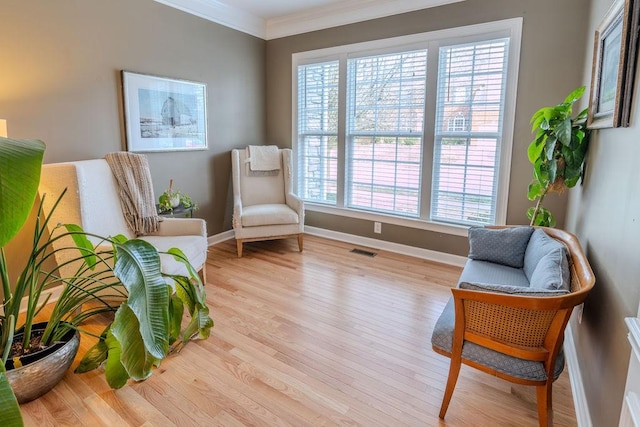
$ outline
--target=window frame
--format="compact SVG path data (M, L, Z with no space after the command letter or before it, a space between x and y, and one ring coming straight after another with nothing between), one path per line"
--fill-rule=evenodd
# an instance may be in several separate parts
M510 39L508 52L509 62L506 77L501 151L498 166L495 225L504 225L506 221L515 118L515 113L522 32L522 17L410 35L296 53L292 54L292 147L295 153L298 149L298 66L337 60L339 64L338 171L337 178L338 192L335 205L305 201L306 210L379 222L457 235L465 236L468 225L434 221L429 218L430 210L435 130L438 62L439 48L459 44L505 37ZM427 48L427 74L424 127L422 145L421 197L420 216L415 218L399 216L347 207L345 197L346 176L345 169L349 160L346 156L347 63L348 59ZM298 176L294 173L294 188L298 189ZM297 154L294 158L294 170L297 170Z

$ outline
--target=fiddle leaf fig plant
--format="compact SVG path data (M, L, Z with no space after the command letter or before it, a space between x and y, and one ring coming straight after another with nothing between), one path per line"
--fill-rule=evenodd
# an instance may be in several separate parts
M552 227L556 225L556 220L549 210L542 204L546 195L550 193L562 194L566 188L573 188L583 176L585 158L590 137L590 131L587 127L586 122L588 108L573 116L573 104L580 99L584 93L586 87L582 86L570 93L561 104L551 107L544 107L537 111L531 118L532 130L535 134L535 138L528 147L528 157L533 166L533 179L528 188L528 199L532 201L537 200L537 204L526 211L531 225L546 226Z

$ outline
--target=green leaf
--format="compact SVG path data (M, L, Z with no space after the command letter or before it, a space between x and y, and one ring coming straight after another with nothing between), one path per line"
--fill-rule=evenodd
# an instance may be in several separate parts
M529 184L527 196L529 200L534 200L540 196L543 192L543 188L541 184L537 181L534 181Z
M530 162L533 163L540 157L544 149L545 145L544 143L538 143L538 140L536 140L531 143L528 148L528 157Z
M534 114L531 119L530 122L532 125L531 133L535 133L537 129L539 129L541 124L543 120L545 120L543 111L540 110L535 113Z
M585 91L585 86L582 86L576 89L567 96L564 101L565 104L572 104L582 97L582 96Z
M171 248L166 252L173 256L174 260L183 264L186 268L189 273L190 278L198 279L199 282L199 277L195 269L188 260L187 256L178 248Z
M582 168L580 167L576 169L574 168L565 168L564 177L565 181L565 185L569 188L571 188L575 186L581 177L582 175Z
M2 421L2 425L8 427L19 427L23 426L23 422L18 404L6 374L4 363L0 363L0 417Z
M171 296L169 312L170 314L170 325L169 344L172 344L179 338L181 330L181 326L184 310L184 305L181 299L176 295Z
M167 285L160 273L160 258L156 249L149 243L138 239L134 239L120 244L116 244L117 258L114 270L115 275L120 279L129 293L128 304L140 325L140 331L146 348L154 357L161 359L165 357L168 351L169 329L169 295L167 291Z
M147 350L141 333L141 328L137 318L127 303L123 303L117 311L113 322L111 326L110 332L119 344L120 352L120 362L126 371L129 377L137 381L146 379L151 375L153 365L156 359ZM164 353L159 359L164 358ZM111 344L108 351L111 352Z
M546 169L546 166L539 158L534 165L534 178L544 186L549 182L549 177L548 173Z
M107 359L108 353L108 348L107 344L104 339L100 339L92 348L87 351L81 361L77 367L74 371L76 373L83 373L88 372L97 368Z
M556 223L555 219L551 213L546 207L540 206L536 219L532 221L532 225L539 226L553 227ZM531 221L532 218L535 211L535 207L530 207L527 211L527 218Z
M122 387L128 382L129 376L125 368L121 362L121 346L117 339L113 335L111 331L108 331L106 338L106 344L108 348L108 355L105 367L105 376L110 387L114 389L118 389Z
M555 137L549 137L544 148L545 150L545 156L546 160L550 160L554 159L555 152L557 140Z
M558 139L562 144L566 146L570 145L571 141L572 133L572 123L570 118L566 118L566 119L558 124L556 134Z
M0 138L0 219L0 247L4 247L17 233L26 221L31 211L36 196L40 178L41 165L46 145L42 141L34 140L20 140L4 138Z
M558 162L556 161L551 161L549 165L549 182L553 184L556 180L558 169Z
M64 224L64 226L70 234L75 244L80 251L88 267L92 270L95 268L96 262L96 258L93 245L84 232L84 231L80 226L73 224Z
M176 294L183 302L188 309L191 319L189 323L183 332L183 342L185 342L198 333L200 338L206 339L210 334L210 330L214 325L213 321L209 316L209 310L206 304L206 295L203 288L198 288L190 281L184 277L173 278L177 282L176 290Z
M588 107L587 107L578 114L575 119L577 121L584 120L588 115Z

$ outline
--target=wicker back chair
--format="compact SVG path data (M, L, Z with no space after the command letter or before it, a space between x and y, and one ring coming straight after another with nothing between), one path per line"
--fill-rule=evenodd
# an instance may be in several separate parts
M559 359L564 337L564 331L574 307L583 302L595 283L595 278L577 238L569 233L558 229L542 228L547 234L565 244L570 254L571 292L567 295L548 297L512 295L454 288L452 289L455 312L452 347L450 353L434 346L434 351L451 358L449 374L439 416L443 419L451 399L462 363L511 382L519 384L536 386L539 422L541 426L552 425L552 383L559 375L564 365L564 358ZM471 347L479 353L492 351L492 357L499 352L507 361L499 370L482 362L483 357L462 356L464 342L472 343ZM523 373L523 362L527 367L540 366L538 374Z

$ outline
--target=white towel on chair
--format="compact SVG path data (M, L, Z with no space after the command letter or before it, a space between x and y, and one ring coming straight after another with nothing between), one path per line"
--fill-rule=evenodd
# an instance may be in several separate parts
M249 145L249 157L250 169L253 171L271 171L280 169L280 156L279 149L276 145L264 146L255 146Z

